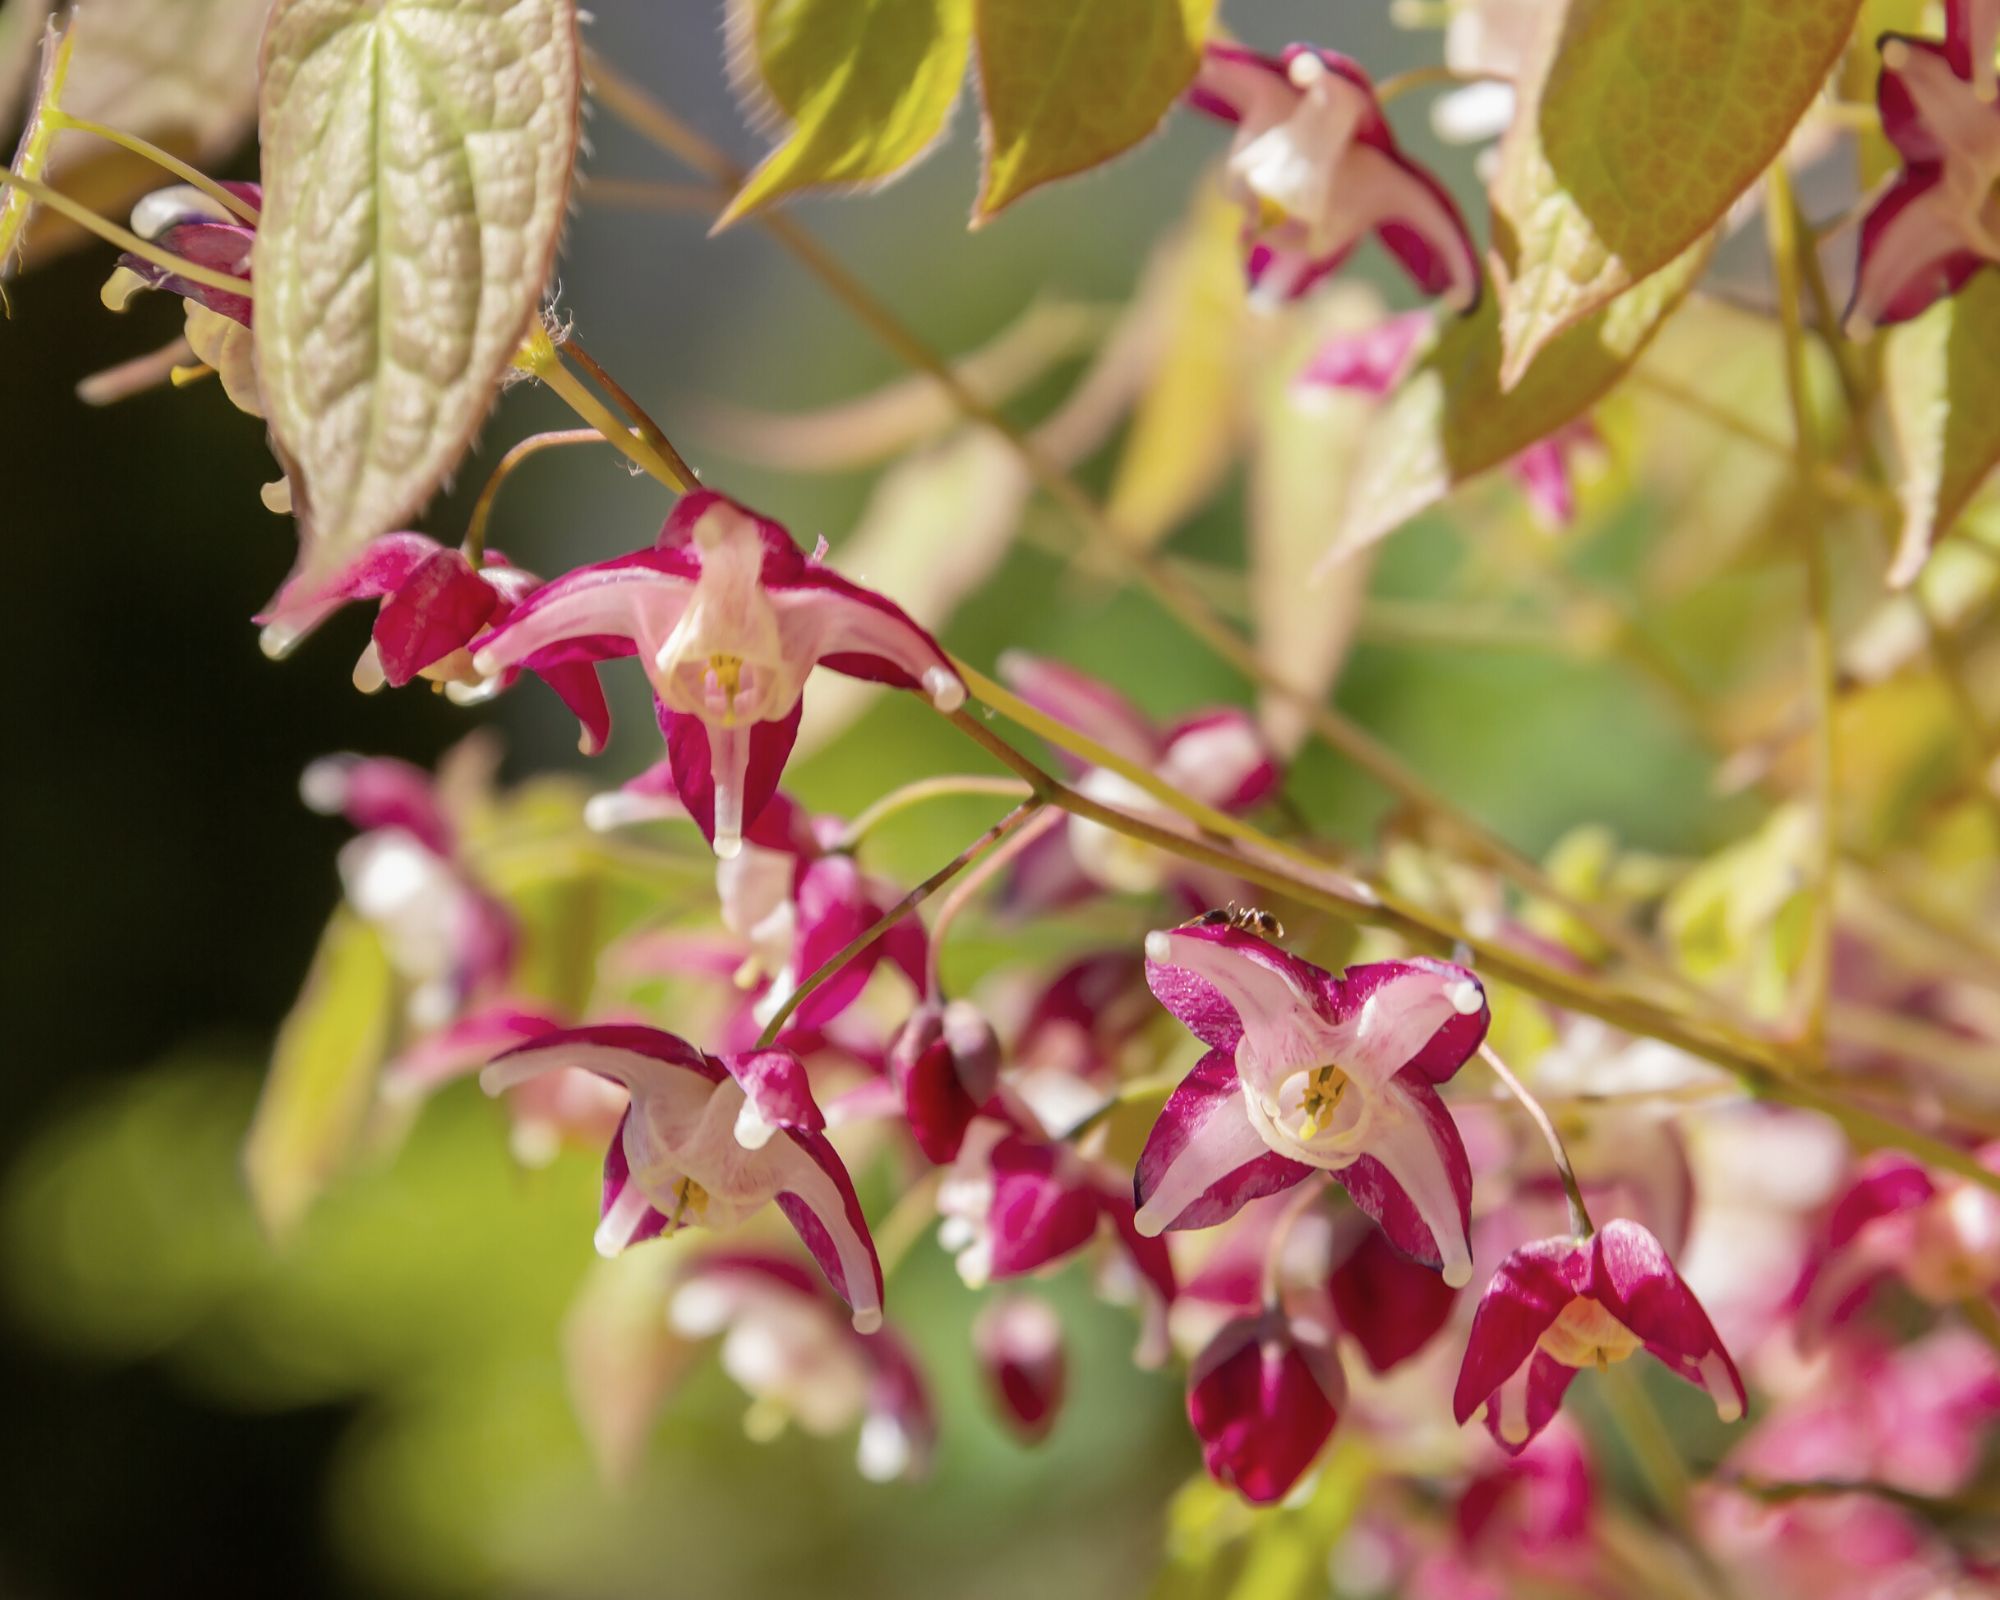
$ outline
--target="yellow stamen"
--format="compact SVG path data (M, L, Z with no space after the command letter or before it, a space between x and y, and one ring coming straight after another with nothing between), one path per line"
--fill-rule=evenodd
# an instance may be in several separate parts
M177 388L184 388L204 379L215 375L215 369L203 363L195 363L177 365L171 368L168 375L172 385Z

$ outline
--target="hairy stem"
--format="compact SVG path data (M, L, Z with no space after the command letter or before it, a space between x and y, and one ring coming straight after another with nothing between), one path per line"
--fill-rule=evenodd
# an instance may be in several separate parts
M179 257L127 229L98 215L80 202L32 178L16 173L0 173L0 186L12 186L38 204L44 205L119 249L139 257L187 281L247 299L255 298L252 282Z
M605 442L601 433L595 427L539 433L519 441L502 456L485 482L470 514L462 550L476 570L484 563L487 531L494 503L500 488L513 471L529 458L551 448L580 444Z
M841 838L840 848L851 850L883 822L907 809L934 799L962 796L998 796L1016 799L1025 798L1030 792L1026 785L1011 779L957 773L916 780L886 794L859 813L847 827Z
M244 223L254 227L261 217L257 207L170 152L139 137L92 120L79 118L59 109L45 113L56 128L88 134L119 146L155 164L215 201Z

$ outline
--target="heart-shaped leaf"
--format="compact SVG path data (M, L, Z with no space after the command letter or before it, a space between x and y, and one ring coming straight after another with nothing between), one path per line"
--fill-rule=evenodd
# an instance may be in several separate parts
M1542 56L1523 84L1494 191L1497 230L1502 234L1503 386L1512 388L1552 340L1688 249L1765 170L1819 91L1853 28L1861 0L1571 0L1545 23Z
M1467 479L1502 463L1587 410L1614 385L1700 275L1711 249L1706 237L1673 263L1557 337L1514 389L1503 389L1501 317L1489 300L1467 316L1451 319L1371 424L1356 467L1341 533L1327 559L1340 559L1379 540Z
M785 195L814 187L867 184L892 177L915 163L937 143L959 94L969 58L972 27L971 0L737 0L731 9L734 69L739 89L755 108L791 128L787 137L751 174L716 225L728 225Z
M577 141L580 80L575 0L277 0L266 35L261 103L264 204L253 257L257 373L275 444L289 467L302 534L301 568L322 574L371 538L411 518L455 465L496 397L501 379L533 317L559 240Z
M328 923L301 996L281 1027L271 1066L245 1144L244 1165L253 1204L268 1233L280 1239L293 1229L350 1156L373 1098L377 1076L389 1046L395 999L394 977L378 934L344 907Z
M1905 517L1888 581L1903 588L1919 574L1937 539L1946 533L2000 459L2000 273L1977 272L1956 295L1944 299L1913 321L1896 327L1885 339L1884 369L1886 398L1902 468L1899 489Z
M985 167L974 222L986 221L1008 204L1042 184L1089 169L1129 149L1154 131L1193 78L1216 0L977 0L976 13L985 140Z

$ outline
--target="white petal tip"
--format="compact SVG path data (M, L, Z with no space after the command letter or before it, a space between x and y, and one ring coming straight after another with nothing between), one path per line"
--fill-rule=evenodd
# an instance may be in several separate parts
M1141 1207L1134 1216L1134 1228L1141 1236L1149 1238L1159 1237L1165 1230L1168 1219L1152 1214L1148 1207Z
M594 1235L593 1242L597 1254L602 1258L608 1260L616 1258L621 1252L621 1247L617 1240L608 1236L601 1230Z
M261 486L259 493L260 500L267 510L276 515L292 515L294 507L289 477L281 477Z
M1743 1407L1733 1396L1727 1396L1716 1400L1716 1409L1719 1420L1725 1424L1733 1424L1740 1420L1744 1414Z
M874 1333L880 1330L884 1320L882 1311L878 1308L856 1309L852 1315L852 1324L857 1332L865 1335Z
M1484 1001L1483 994L1478 985L1467 980L1459 980L1446 987L1445 998L1459 1015L1473 1015L1481 1011Z
M737 1143L746 1150L755 1151L764 1148L770 1141L777 1128L762 1116L754 1101L746 1099L736 1119L733 1132Z
M1510 1418L1502 1422L1499 1430L1502 1438L1507 1442L1517 1446L1525 1444L1529 1437L1529 1430L1525 1419Z
M586 828L593 832L602 833L613 831L633 819L622 795L614 791L591 796L585 803L583 817Z
M335 815L344 808L349 787L347 763L338 758L324 758L310 763L301 774L299 789L301 800L310 810L323 815Z
M282 659L294 649L302 636L300 630L284 624L274 623L264 626L259 635L259 649L265 657L272 660Z
M954 711L964 704L966 697L965 686L955 673L944 667L934 666L924 672L922 683L936 710L946 713Z
M472 658L472 670L482 678L493 676L501 670L501 663L494 651L483 649L474 654Z
M721 860L732 860L739 856L742 850L742 840L739 834L718 831L714 840L713 849L715 856Z
M1166 964L1170 959L1172 946L1169 934L1163 931L1155 930L1147 934L1144 943L1144 951L1146 958L1158 964Z
M1883 67L1893 71L1902 71L1910 64L1911 52L1908 44L1902 38L1890 37L1882 42L1880 49L1880 56Z
M1287 76L1294 87L1303 90L1318 82L1327 75L1327 68L1316 53L1303 53L1293 59L1287 70Z
M1445 1265L1442 1270L1443 1280L1447 1286L1457 1290L1468 1285L1472 1276L1471 1264L1466 1261L1455 1261Z

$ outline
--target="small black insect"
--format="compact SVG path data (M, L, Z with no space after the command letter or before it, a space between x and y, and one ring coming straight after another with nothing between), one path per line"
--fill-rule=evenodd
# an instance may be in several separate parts
M1273 941L1282 941L1285 937L1284 927L1271 913L1255 907L1240 907L1232 902L1226 908L1210 909L1182 926L1230 927Z

